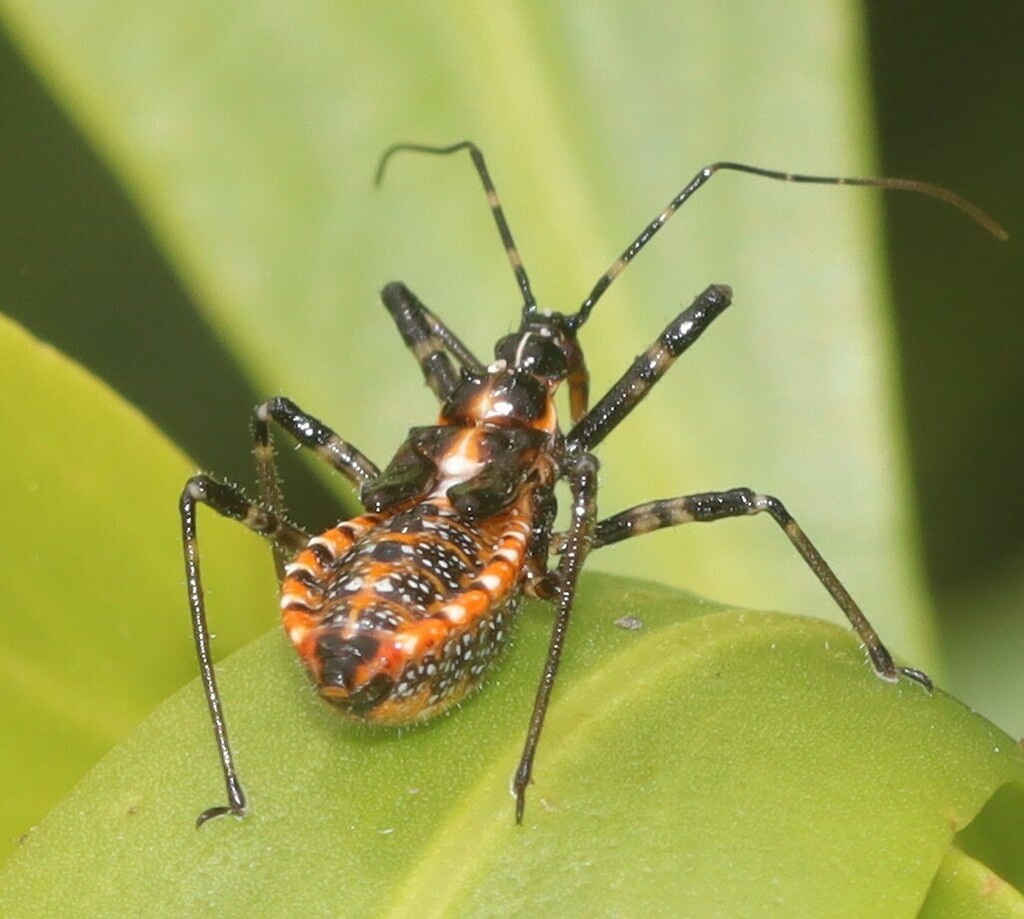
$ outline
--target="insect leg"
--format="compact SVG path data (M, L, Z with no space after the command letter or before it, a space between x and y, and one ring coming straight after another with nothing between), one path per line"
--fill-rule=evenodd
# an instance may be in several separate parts
M917 669L895 666L891 655L866 617L812 542L778 499L772 496L759 494L747 488L737 488L722 492L707 492L641 504L597 523L592 546L596 548L659 529L691 522L707 522L736 517L767 513L780 526L803 559L848 619L867 651L876 674L882 679L892 682L901 674L931 691L933 685L927 675Z
M556 614L546 662L535 700L524 748L513 779L512 789L516 799L516 822L521 824L524 812L526 790L531 780L532 768L558 668L580 573L585 559L591 547L597 513L596 502L598 462L592 454L583 454L574 461L567 474L572 494L572 514L570 526L566 534L557 574L556 597Z
M254 409L252 420L254 450L261 505L272 512L284 513L284 506L268 422L274 421L301 445L314 451L317 456L343 475L354 486L359 487L379 477L380 471L364 454L341 438L316 418L305 413L289 399L277 396ZM284 546L275 541L273 547L278 580L282 581L287 555Z
M566 437L567 448L574 452L589 452L599 443L629 414L670 367L676 358L695 342L708 327L731 303L732 290L724 285L711 285L696 298L693 303L669 324L654 343L643 353L600 401L571 429Z
M463 366L483 371L483 366L464 344L401 282L391 282L384 288L381 297L396 324L406 346L413 354L420 366L429 387L441 401L446 400L458 383L458 376L446 352L450 352Z
M194 638L203 686L212 722L225 780L228 804L204 810L197 820L197 827L212 817L228 813L241 817L246 811L246 800L236 773L221 702L214 673L201 576L197 541L196 510L198 503L206 504L223 516L237 520L252 530L291 550L298 550L309 540L309 535L279 517L245 498L237 488L197 474L187 481L180 498L180 509L186 581Z

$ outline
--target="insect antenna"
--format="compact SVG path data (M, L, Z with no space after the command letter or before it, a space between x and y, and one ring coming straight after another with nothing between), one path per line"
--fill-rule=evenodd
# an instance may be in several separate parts
M409 143L401 143L390 146L381 156L375 177L375 185L381 186L387 164L393 155L400 152L412 152L439 155L447 155L464 150L468 150L486 193L488 202L517 282L523 297L523 311L524 317L537 311L537 307L526 272L503 211L498 195L488 172L483 154L472 141L464 141L443 147Z
M651 221L601 277L577 312L567 318L570 328L577 329L586 322L594 306L614 280L637 254L686 201L718 171L729 170L785 182L811 184L860 186L913 192L934 197L957 208L998 239L1006 240L1009 236L1000 225L973 203L945 188L928 182L896 178L865 178L820 176L788 173L732 162L723 161L706 166L675 196L655 219Z

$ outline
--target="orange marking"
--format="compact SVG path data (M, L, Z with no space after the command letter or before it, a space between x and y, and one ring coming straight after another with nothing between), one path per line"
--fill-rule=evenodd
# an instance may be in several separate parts
M398 678L407 661L406 655L397 647L382 641L378 655L378 659L374 662L379 665L378 670L384 670L395 679Z
M323 596L319 587L310 587L295 578L286 578L282 585L281 594L281 605L283 609L295 606L305 607L310 610L319 609L323 603Z
M324 532L314 537L309 541L309 545L318 545L327 550L335 560L353 545L354 541L353 536L338 527Z
M286 568L287 573L291 573L295 570L306 570L314 577L318 579L323 577L324 571L316 552L308 548L301 551Z
M296 628L302 628L309 629L315 627L318 618L315 612L295 608L284 611L282 619L285 630L289 630Z
M347 521L314 537L309 540L309 545L319 545L328 550L335 559L343 554L360 538L380 522L380 516L367 514Z
M315 639L317 616L311 612L299 609L289 609L283 613L283 624L286 634L307 667L311 666L315 644Z
M456 595L452 602L446 605L443 610L446 614L457 611L457 622L460 626L464 626L478 618L486 610L490 603L490 599L485 591L477 588L471 588Z
M430 617L419 622L403 631L410 633L416 637L417 654L425 654L441 646L450 633L450 626L442 620L436 617Z

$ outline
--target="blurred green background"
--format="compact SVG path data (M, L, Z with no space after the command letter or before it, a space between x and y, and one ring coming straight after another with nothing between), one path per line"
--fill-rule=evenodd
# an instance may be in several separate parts
M428 418L416 371L373 301L373 286L401 276L481 352L513 322L513 291L474 179L465 163L403 161L380 194L369 189L374 153L395 140L451 141L471 132L486 152L542 304L569 310L627 240L703 162L722 157L802 171L873 172L938 181L979 203L1011 232L1010 244L999 244L956 214L915 196L760 188L722 180L679 220L704 232L675 226L616 286L623 301L602 303L603 338L590 352L604 382L653 337L678 304L710 281L736 281L738 307L693 363L706 385L732 392L736 429L757 415L755 368L780 379L808 358L796 307L823 317L858 306L844 269L872 251L871 239L832 242L829 225L882 208L903 405L891 406L908 432L913 498L894 488L893 501L915 503L926 575L936 605L946 684L1014 734L1024 733L1024 483L1024 316L1024 190L1024 7L1014 4L789 4L765 34L741 4L714 16L598 12L572 3L522 7L520 17L424 4L368 22L322 5L295 24L264 3L245 24L265 43L265 72L234 65L259 55L221 41L235 23L181 3L180 32L115 5L0 3L13 27L0 35L0 309L87 367L145 413L201 466L240 482L251 481L246 411L272 392L288 392L382 462L401 428ZM647 470L653 485L630 490L631 500L741 483L778 492L824 548L842 543L845 518L856 542L874 536L849 516L860 495L835 493L864 446L843 440L826 418L811 462L836 465L807 475L826 484L810 499L798 495L810 447L795 444L799 425L773 444L771 418L763 413L762 456L731 469L730 426L718 433L725 480L692 479L682 455L678 477ZM188 219L175 221L152 167L166 148L165 173L197 167L181 160L191 96L211 86L237 102L243 140L254 154L235 163L202 162L210 194L178 203L210 236L187 235ZM153 112L136 110L134 143L149 157L132 158L95 87L137 81L153 80ZM290 505L297 519L322 527L339 513L336 493L285 453ZM280 338L277 364L241 328L248 290L257 323L265 300L307 337L315 366L304 374L302 342ZM302 30L319 16L345 29L336 82L305 96L306 67L334 74ZM766 596L762 604L802 610L805 575L774 533L762 560L739 548L737 566L785 567L802 586ZM792 306L754 269L785 261L798 274L822 270L821 299ZM761 369L729 344L738 326L797 323L770 346ZM318 339L310 302L350 306L348 335ZM115 48L63 56L94 8ZM278 232L292 243L288 270L262 273L257 242ZM540 83L509 83L507 105L494 105L489 85L504 73L539 75ZM787 247L781 226L797 217L823 249ZM875 560L835 562L869 596ZM699 434L701 393L682 372L677 389ZM697 570L719 537L701 532L684 543ZM229 280L209 276L193 248L213 244ZM636 564L641 553L620 564L635 575L679 580L680 571ZM319 143L316 157L291 156L288 126ZM273 177L258 173L266 161L288 175L289 196L273 202ZM735 264L705 254L705 243L753 253ZM261 209L230 197L253 187L270 189ZM354 266L372 262L393 266L356 286ZM237 210L231 239L206 207ZM628 479L614 447L609 443L605 478ZM649 418L674 411L670 385ZM838 96L813 67L840 74ZM811 428L825 409L809 407L803 427ZM119 57L121 32L139 43ZM196 158L218 138L196 137ZM665 455L686 441L669 432ZM97 60L122 67L95 76ZM631 297L651 311L635 320ZM525 47L539 64L513 60ZM598 207L603 224L580 221ZM710 229L709 211L730 225ZM177 69L153 66L164 53Z
M982 236L951 238L949 224L931 219L904 196L885 197L886 235L903 392L926 567L949 658L951 683L971 701L1000 696L999 711L990 714L1019 736L1024 732L1024 670L1021 645L1007 638L1021 635L1024 607L1024 168L1024 5L989 2L970 4L914 3L868 2L869 46L880 161L886 174L928 176L979 202L1011 233L1009 245L993 246Z

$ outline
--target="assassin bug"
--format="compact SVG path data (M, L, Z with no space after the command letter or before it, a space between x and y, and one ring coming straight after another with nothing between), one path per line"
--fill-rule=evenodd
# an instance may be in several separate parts
M284 628L323 698L354 719L394 726L425 719L448 709L476 687L504 644L510 621L523 594L551 601L555 608L553 631L519 764L513 777L516 822L521 822L535 755L564 644L580 572L589 551L660 528L765 513L775 521L851 623L878 677L894 683L901 675L931 691L931 680L920 670L896 666L888 650L836 575L779 500L744 487L648 502L598 521L596 446L633 410L673 363L731 303L731 289L712 284L681 312L593 407L589 407L589 377L577 335L608 286L674 213L717 172L728 170L788 182L868 186L919 192L951 203L1001 239L1006 233L974 205L941 187L915 181L793 175L725 161L705 167L683 188L602 275L576 313L543 312L537 304L480 149L468 140L445 147L398 143L383 154L375 177L379 185L390 159L400 151L439 155L468 151L485 192L523 300L520 330L498 340L493 362L484 365L403 283L387 284L382 300L442 408L436 424L413 428L383 473L362 453L286 398L274 398L255 409L252 421L259 501L249 501L239 489L202 474L188 479L180 499L187 588L199 666L226 784L227 804L203 811L196 824L226 813L243 816L247 804L235 768L211 656L197 545L196 506L203 503L271 540L279 580ZM272 421L357 486L365 513L314 536L285 520L270 434ZM555 484L565 480L571 493L570 520L564 533L552 533L556 511ZM571 429L560 431L554 395L564 382L568 386Z

